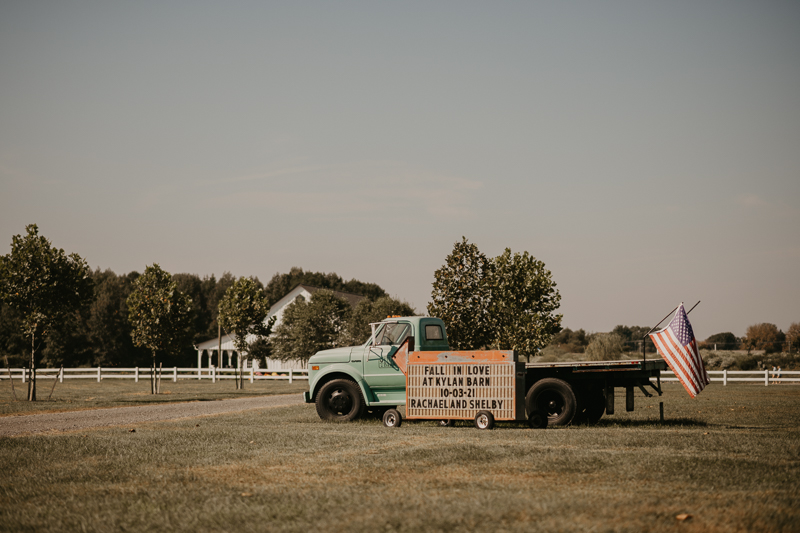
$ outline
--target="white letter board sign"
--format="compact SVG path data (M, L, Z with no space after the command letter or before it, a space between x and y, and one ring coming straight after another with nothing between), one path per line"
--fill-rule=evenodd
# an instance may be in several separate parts
M406 399L406 419L455 419L472 420L479 411L490 411L496 420L525 420L525 411L523 395L524 387L524 363L506 362L474 362L432 363L409 363L407 367Z

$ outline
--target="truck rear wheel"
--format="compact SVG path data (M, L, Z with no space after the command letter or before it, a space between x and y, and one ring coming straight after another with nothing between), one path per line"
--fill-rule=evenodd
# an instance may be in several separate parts
M565 381L555 378L545 378L536 382L531 388L526 396L526 407L529 414L537 410L545 414L548 419L548 425L564 426L570 424L575 416L577 405L577 399L570 385Z
M345 379L335 379L323 385L316 397L316 410L321 419L337 421L351 421L360 417L364 410L364 402L359 388L355 382Z
M575 417L573 419L573 424L586 424L593 425L598 422L605 412L605 397L602 389L586 387L575 392L578 399L578 406Z

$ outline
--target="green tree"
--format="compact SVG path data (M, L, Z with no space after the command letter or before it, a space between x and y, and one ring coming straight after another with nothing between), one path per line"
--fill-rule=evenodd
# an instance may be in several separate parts
M11 252L0 259L0 298L19 313L24 334L30 338L30 360L31 378L28 385L28 401L36 401L36 394L37 336L41 338L56 324L70 313L89 303L92 297L92 284L89 266L78 254L67 255L63 249L54 248L49 240L38 234L38 225L27 225L25 236L17 235L12 238Z
M489 346L499 349L514 350L528 358L547 345L553 335L560 331L562 315L554 313L560 304L560 295L550 272L543 263L527 253L512 253L508 248L497 258L489 259L462 236L462 241L455 243L453 251L447 256L445 265L436 271L428 313L445 321L451 346L456 349L476 349Z
M598 333L593 336L585 351L586 359L592 361L602 361L619 359L622 354L624 348L623 343L623 338L619 335L615 333Z
M739 344L736 337L732 332L722 332L710 336L704 341L704 345L712 349L716 346L719 350L733 350L737 348Z
M435 271L431 300L427 307L429 315L442 319L446 325L448 340L451 347L458 350L477 349L491 345L496 338L490 314L494 265L475 245L468 242L463 236L462 241L455 243L452 252L446 257L445 264Z
M41 355L40 365L48 367L89 365L94 363L94 353L89 335L90 333L88 325L89 311L85 305L65 314L59 321L50 328L39 351Z
M623 341L623 345L627 351L632 351L641 353L641 342L644 340L647 352L656 353L656 349L650 336L645 337L651 329L649 327L639 326L633 326L617 325L612 331L612 333L619 335Z
M554 313L559 307L561 297L552 278L551 272L545 268L544 263L525 252L512 254L510 249L506 248L503 254L494 259L494 263L490 313L494 327L494 346L499 349L512 349L528 358L548 344L553 335L561 330L562 315Z
M204 279L202 285L203 292L206 294L207 308L211 320L205 332L204 339L216 338L220 330L218 320L219 304L223 299L227 291L234 283L236 279L231 273L226 271L217 281L213 275Z
M585 330L581 329L573 331L569 328L565 328L553 336L547 347L560 348L559 353L583 353L588 343L587 336Z
M747 329L744 345L750 354L750 350L763 350L767 353L771 353L777 351L784 340L786 336L777 328L776 324L766 323L751 325Z
M28 346L27 340L23 331L22 320L19 314L14 308L0 300L0 353L11 367L24 366L29 357L27 359L24 354Z
M338 341L339 346L353 346L363 344L369 337L371 333L370 323L378 322L390 316L414 316L417 312L406 302L385 296L373 301L366 299L362 300L354 307L347 320Z
M270 336L275 317L267 319L269 308L264 291L259 282L253 278L241 277L227 290L225 296L219 305L219 320L222 328L234 335L234 344L242 358L245 354L251 358L251 344L261 341L258 345L263 352L262 343ZM237 379L237 388L241 388L242 383Z
M795 349L800 348L800 323L792 323L788 329L786 334L786 338L788 345L788 350L790 354Z
M140 276L136 271L125 275L118 275L109 269L102 271L98 268L93 273L95 299L91 306L88 321L89 338L93 354L92 365L115 366L141 366L146 365L151 354L142 348L136 347L131 336L131 324L128 319L127 299L133 289L135 280Z
M194 334L193 342L197 343L202 342L208 338L205 334L212 320L212 315L208 307L208 293L204 290L203 281L197 274L182 273L172 274L173 281L175 281L177 289L191 299L192 303L192 312L194 320L193 328Z
M265 288L269 304L273 305L286 295L298 285L303 284L319 288L356 294L375 300L386 295L385 291L375 283L367 283L352 279L346 282L336 273L304 272L301 267L292 267L289 273L276 273L267 284Z
M162 270L157 263L145 268L144 274L136 279L133 290L127 298L128 316L132 328L131 335L135 345L147 348L152 353L151 394L160 393L160 379L156 385L155 373L157 353L178 354L191 343L193 334L192 327L192 301L177 289L176 284L169 273Z
M276 328L273 340L275 355L282 360L298 359L305 362L318 351L333 348L338 345L337 341L343 330L351 309L347 301L334 295L332 291L320 290L313 293L309 301L299 297L284 309L281 322Z

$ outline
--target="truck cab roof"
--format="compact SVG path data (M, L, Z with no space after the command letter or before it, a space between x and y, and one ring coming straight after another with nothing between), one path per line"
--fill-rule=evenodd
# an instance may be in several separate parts
M414 351L448 350L449 346L444 323L441 319L427 316L410 316L408 317L389 317L379 322L370 324L372 328L372 333L364 346L371 344L386 345L400 345L408 336L413 336L415 343Z

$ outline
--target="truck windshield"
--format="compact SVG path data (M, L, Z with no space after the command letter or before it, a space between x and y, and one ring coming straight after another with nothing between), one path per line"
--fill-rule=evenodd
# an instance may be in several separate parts
M402 343L410 333L411 327L409 324L399 323L385 323L381 329L377 333L376 340L378 345L398 345Z

